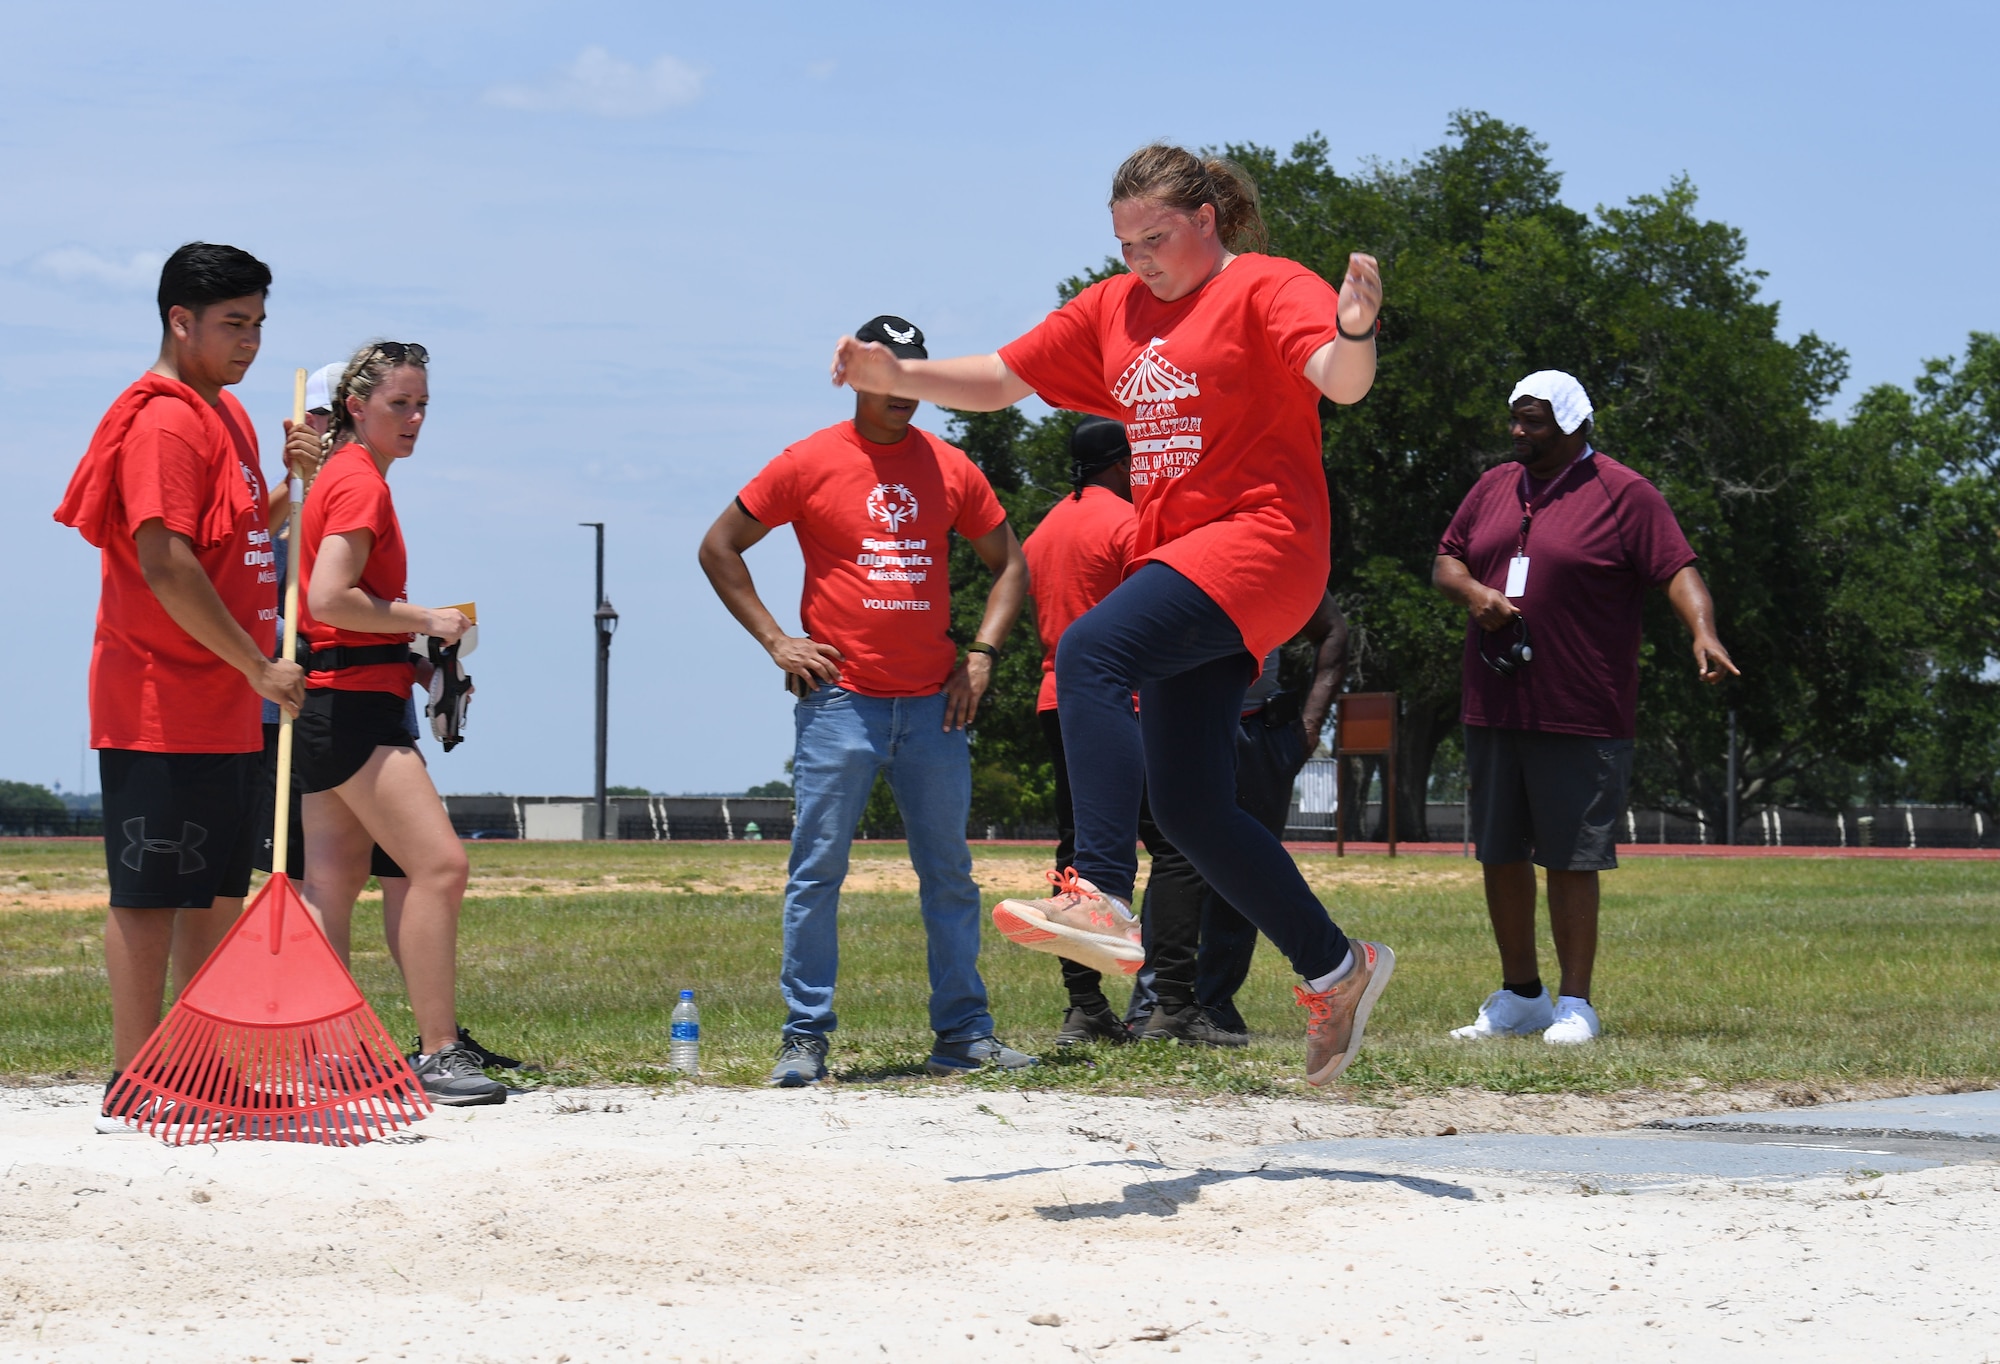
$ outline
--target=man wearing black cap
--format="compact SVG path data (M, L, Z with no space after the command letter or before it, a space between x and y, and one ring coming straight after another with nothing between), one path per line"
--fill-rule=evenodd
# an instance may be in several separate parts
M784 913L780 988L789 1011L771 1084L797 1088L825 1077L837 962L837 909L852 839L877 774L885 775L904 821L929 942L930 1022L937 1038L926 1067L934 1076L961 1074L983 1066L1026 1067L1033 1059L998 1042L978 966L981 906L965 835L970 801L969 726L990 680L992 664L1027 595L1028 565L989 483L963 452L912 424L915 400L856 391L854 417L790 445L749 483L703 538L699 560L726 609L765 647L797 699L794 769L796 812ZM805 561L801 635L787 633L760 600L743 555L775 527L792 523ZM995 577L980 627L962 657L950 637L949 534L965 537ZM881 315L854 333L905 358L927 358L920 330L899 317Z

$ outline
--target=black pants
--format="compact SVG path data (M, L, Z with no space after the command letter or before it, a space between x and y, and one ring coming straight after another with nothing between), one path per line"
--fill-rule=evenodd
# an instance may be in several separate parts
M1206 887L1187 859L1166 840L1153 821L1142 792L1138 822L1139 838L1152 858L1152 873L1140 911L1148 938L1148 969L1154 976L1153 991L1180 1002L1194 999L1195 965ZM1075 849L1075 817L1058 711L1039 711L1038 718L1053 759L1059 841L1056 856L1057 871L1070 866ZM1062 975L1072 1006L1107 1006L1100 972L1062 957ZM1166 953L1165 975L1152 964L1156 949ZM1161 948L1150 945L1157 936Z
M1277 696L1266 710L1242 719L1237 737L1237 804L1281 840L1291 807L1294 784L1316 736L1308 736L1299 715L1297 694ZM1259 933L1254 925L1210 886L1203 899L1194 996L1220 1028L1240 1032L1249 1030L1233 1000L1249 972Z

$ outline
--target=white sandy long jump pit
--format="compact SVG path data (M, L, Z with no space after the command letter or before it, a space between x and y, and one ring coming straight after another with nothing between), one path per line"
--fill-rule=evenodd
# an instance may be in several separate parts
M409 1139L348 1150L252 1142L172 1149L145 1137L92 1135L93 1089L0 1090L5 1260L0 1272L0 1358L12 1360L508 1361L1209 1360L2000 1360L2000 1170L1974 1142L1948 1144L1948 1160L1912 1157L1913 1141L1770 1137L1747 1166L1714 1141L1721 1177L1688 1172L1694 1137L1589 1137L1567 1170L1561 1141L1476 1134L1629 1130L1646 1103L1454 1095L1384 1110L1310 1101L1173 1102L938 1088L895 1091L558 1091L518 1097L503 1107L434 1114Z

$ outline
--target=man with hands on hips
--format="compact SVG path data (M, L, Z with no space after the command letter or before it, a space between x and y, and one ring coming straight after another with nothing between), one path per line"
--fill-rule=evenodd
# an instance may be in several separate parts
M1463 666L1469 819L1501 963L1502 986L1453 1037L1476 1040L1538 1032L1552 1044L1588 1043L1602 1031L1591 997L1600 898L1598 872L1616 867L1615 834L1627 800L1635 729L1642 603L1647 589L1660 585L1690 633L1697 674L1712 685L1739 673L1714 632L1713 604L1690 547L1659 490L1636 472L1590 447L1592 405L1579 382L1561 371L1539 371L1520 382L1509 399L1514 461L1495 466L1473 486L1440 540L1433 584L1469 614ZM1547 869L1549 916L1562 977L1553 1002L1539 975L1534 928L1537 862Z
M792 444L757 475L711 527L700 546L701 565L727 609L767 650L795 697L795 821L784 910L781 988L788 1014L770 1083L795 1088L825 1078L837 964L837 910L852 840L877 775L885 775L905 825L929 942L930 1022L936 1038L926 1069L943 1077L989 1066L1024 1068L1034 1059L998 1042L978 966L982 910L965 837L971 792L968 735L999 650L1021 611L1029 580L1026 559L986 478L963 452L912 424L916 399L856 391L854 417ZM787 633L759 599L743 554L776 526L793 525L805 563L801 635ZM949 536L962 534L994 576L980 628L962 657L950 637ZM921 331L898 316L880 316L855 332L905 358L926 358Z

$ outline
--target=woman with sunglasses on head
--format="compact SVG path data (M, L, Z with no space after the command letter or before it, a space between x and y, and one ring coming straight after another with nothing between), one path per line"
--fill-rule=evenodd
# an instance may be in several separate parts
M455 642L471 624L458 609L421 607L406 601L407 552L386 477L394 461L413 455L428 407L427 352L416 344L377 342L363 348L348 362L333 395L328 455L303 507L301 540L301 636L310 643L306 702L296 726L306 842L305 896L338 946L349 939L353 904L369 878L372 847L378 845L409 878L399 922L386 924L421 1036L415 1070L432 1102L454 1106L504 1103L506 1088L482 1074L479 1054L460 1037L455 1008L457 924L468 872L467 858L403 720L415 676L409 645L416 632Z
M1299 631L1322 601L1329 574L1331 521L1317 412L1320 398L1351 405L1372 387L1381 280L1373 257L1351 254L1340 291L1302 265L1255 252L1265 237L1254 184L1232 163L1157 144L1132 154L1113 177L1109 208L1128 271L1088 287L1024 336L992 354L929 361L900 359L883 346L841 338L833 362L834 383L965 410L998 410L1035 393L1051 405L1123 421L1134 457L1135 546L1124 581L1066 629L1057 652L1058 706L1076 822L1075 863L1045 900L1001 902L995 924L1016 943L1061 955L1129 945L1139 795L1145 791L1156 823L1213 888L1275 942L1305 982L1295 992L1308 1013L1306 1067L1310 1084L1331 1084L1354 1058L1370 1011L1394 968L1383 945L1348 939L1333 922L1276 836L1235 803L1235 740L1246 690L1267 653Z

